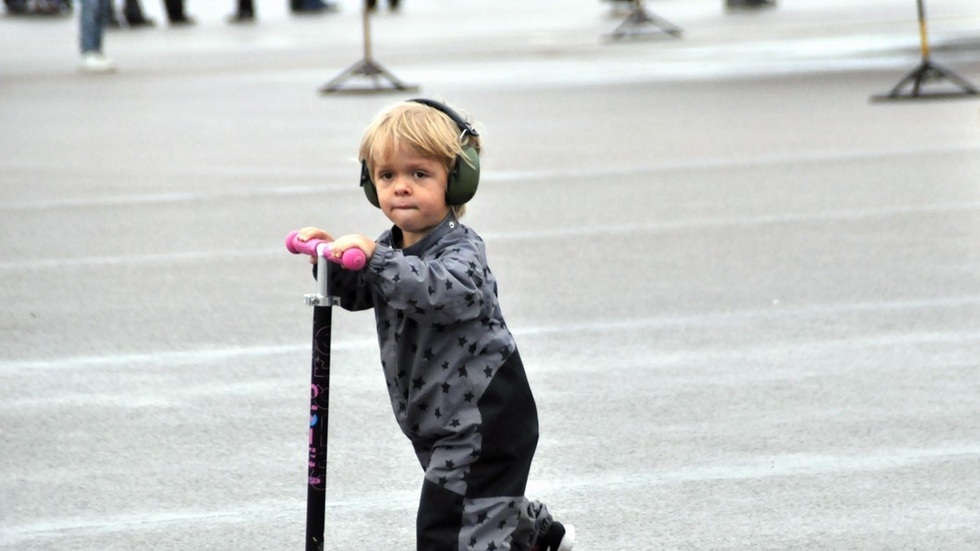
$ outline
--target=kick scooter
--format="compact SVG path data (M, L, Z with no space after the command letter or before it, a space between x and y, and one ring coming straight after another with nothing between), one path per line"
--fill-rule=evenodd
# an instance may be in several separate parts
M364 252L357 248L349 249L338 260L333 257L329 243L316 239L300 242L295 231L287 235L286 246L291 253L315 256L317 260L317 293L305 295L305 304L314 307L313 326L308 473L306 535L306 551L323 551L325 512L328 423L332 306L339 301L328 293L328 271L325 261L335 262L350 270L358 270L364 267L366 260Z

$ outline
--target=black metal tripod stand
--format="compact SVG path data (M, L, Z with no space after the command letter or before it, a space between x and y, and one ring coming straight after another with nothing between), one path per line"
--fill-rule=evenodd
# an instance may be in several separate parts
M902 78L889 94L871 98L877 100L911 99L918 98L947 98L978 95L978 90L972 84L955 73L931 61L927 33L926 17L923 0L917 0L919 29L920 33L920 44L922 59L919 66ZM948 81L954 85L954 89L927 93L922 89L926 83ZM902 90L911 84L907 93Z
M679 38L683 30L670 22L647 11L644 5L644 0L634 0L630 14L609 36L610 40L618 40L626 38L648 38L664 34Z
M418 91L418 86L405 84L373 59L371 53L370 12L366 1L363 8L363 36L364 58L359 61L325 84L320 89L320 94L341 93L380 93L398 91Z

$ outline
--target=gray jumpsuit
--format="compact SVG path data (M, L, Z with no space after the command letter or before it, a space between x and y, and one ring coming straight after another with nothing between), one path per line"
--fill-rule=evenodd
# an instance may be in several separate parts
M552 522L544 505L525 499L525 488L538 437L537 410L513 336L504 323L497 297L496 281L487 265L483 239L450 215L419 243L405 249L396 248L402 237L396 226L378 238L375 252L364 271L351 272L330 266L330 294L339 298L341 307L350 310L374 309L383 369L396 421L411 441L425 473L417 521L417 547L418 551L506 550L527 551Z

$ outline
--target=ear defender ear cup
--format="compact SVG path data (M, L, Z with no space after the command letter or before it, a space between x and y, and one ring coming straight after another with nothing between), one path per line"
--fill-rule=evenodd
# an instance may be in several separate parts
M362 188L366 197L371 204L380 209L380 203L375 186L369 172L366 162L362 160L361 165L360 185Z
M463 154L456 158L454 168L447 182L446 203L451 206L463 205L473 198L478 188L480 173L480 161L478 152L475 147L469 146L463 148Z
M480 169L479 153L475 146L468 145L463 147L463 152L455 160L447 182L446 203L451 206L463 205L474 197L479 183ZM479 136L478 132L457 113L449 107L437 101L420 98L408 100L408 101L422 104L442 112L452 120L460 131L460 141L464 143L468 136ZM380 203L375 186L365 160L361 160L361 169L360 184L369 202L376 207L380 209Z

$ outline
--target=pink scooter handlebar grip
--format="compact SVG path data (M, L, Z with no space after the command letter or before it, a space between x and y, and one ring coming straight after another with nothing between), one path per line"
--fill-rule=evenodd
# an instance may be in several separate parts
M320 244L325 244L326 248L324 258L330 261L341 264L345 269L352 270L360 270L366 265L366 255L360 248L352 248L347 250L342 254L340 259L336 259L330 252L330 248L331 244L319 239L313 239L306 241L300 241L297 237L298 231L293 231L286 237L286 249L295 254L305 254L313 256L317 256L317 250Z

